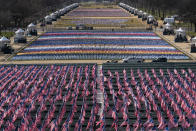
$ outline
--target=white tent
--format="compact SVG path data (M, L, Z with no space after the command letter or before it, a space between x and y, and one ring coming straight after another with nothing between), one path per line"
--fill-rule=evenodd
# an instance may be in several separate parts
M143 11L141 9L138 13L138 15L142 15L143 13Z
M133 15L135 8L132 7L130 10L130 11Z
M36 36L37 36L37 32L36 25L35 26L32 22L29 26L28 24L27 31L27 35L29 36L33 36L31 35Z
M15 33L14 42L17 43L26 43L25 31L21 29L18 29Z
M32 23L27 26L30 28L35 27L37 26Z
M146 18L150 19L154 19L155 18L151 15L150 15Z
M52 24L52 19L50 15L49 15L45 17L45 20L46 24Z
M63 15L64 14L63 9L60 9L59 12L60 15Z
M192 38L192 42L191 40L192 44L195 44L196 47L196 37Z
M147 16L147 13L146 12L143 12L142 16L143 15Z
M52 20L53 19L49 16L46 16L45 19L46 22L51 22Z
M135 9L134 12L135 15L139 14L138 13L138 9Z
M151 15L150 14L147 18L147 24L152 24L154 20L154 17Z
M185 30L182 29L182 28L178 28L180 29L176 30L175 42L187 42L188 40L186 36L186 34Z
M143 11L141 9L138 13L138 18L141 18L143 13Z
M36 30L36 24L35 26L32 22L31 24L29 24L27 28L29 29L27 30Z
M191 44L191 51L189 52L194 53L196 53L196 37L194 37L193 39L192 37Z
M0 40L0 42L10 42L9 38L8 40L4 35Z
M177 31L176 29L176 35L186 36L186 32L181 28L180 27Z
M75 8L79 6L79 4L78 3L74 3L74 4L67 6L59 10L54 13L54 14L58 15L55 17L57 17L64 15L67 11L71 11L70 10ZM51 16L47 21L45 16L45 21L47 22L51 22L52 20ZM124 8L125 4L122 3L118 4Z
M60 15L60 11L56 11L55 13L57 16L58 18Z
M55 13L53 13L49 16L51 16L52 20L56 20L57 18L57 14Z
M16 36L23 36L25 31L20 28L21 29L19 29L15 32Z
M8 39L4 36L0 39L0 48L1 48L6 44L10 44L10 40Z
M167 23L165 26L165 30L166 29L170 30L174 28L173 27L171 24Z
M176 29L176 32L180 32L181 33L185 31L181 28L180 27L177 31Z
M143 21L147 19L147 15L148 16L146 12L143 12L142 15L142 19Z

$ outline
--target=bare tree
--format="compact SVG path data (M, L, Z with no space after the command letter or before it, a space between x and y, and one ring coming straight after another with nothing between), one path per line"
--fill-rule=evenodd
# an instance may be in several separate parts
M13 27L26 27L29 22L31 22L34 20L34 21L44 17L44 15L46 15L52 11L54 11L60 8L64 5L72 4L73 3L79 0L71 0L67 1L63 0L0 0L0 6L1 4L0 13L0 31L2 28ZM31 19L32 21L30 21Z

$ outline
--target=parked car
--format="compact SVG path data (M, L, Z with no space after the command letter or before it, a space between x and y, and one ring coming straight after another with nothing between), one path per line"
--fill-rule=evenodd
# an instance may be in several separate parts
M123 63L143 63L144 61L144 59L136 58L129 58L131 57L123 59Z
M86 30L87 27L85 25L81 24L80 24L76 26L76 30Z
M167 58L156 58L158 59L155 59L151 62L167 62Z

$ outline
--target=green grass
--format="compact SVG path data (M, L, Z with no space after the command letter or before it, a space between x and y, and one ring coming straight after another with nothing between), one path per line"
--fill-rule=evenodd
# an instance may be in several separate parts
M187 32L187 33L190 37L195 36L196 36L196 32L194 32L194 30L196 27L195 28L193 24L192 26L192 30L191 27L191 23L183 22L179 23L175 23L175 26L177 26L177 28L182 27L182 28L185 27L190 29L185 31Z
M176 26L181 27L179 26L184 27L190 25L190 23L187 23L181 22L179 23L175 23Z
M196 32L188 32L188 35L191 37L196 37Z
M144 25L140 22L139 21L137 18L130 18L132 19L128 19L128 21L123 24L125 24L129 27L144 27Z
M9 39L14 36L14 32L2 32L1 31L0 36L4 36L8 38Z

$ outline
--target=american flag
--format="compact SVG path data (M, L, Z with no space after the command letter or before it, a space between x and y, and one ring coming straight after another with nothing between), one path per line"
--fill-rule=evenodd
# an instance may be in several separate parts
M50 131L58 131L57 121L55 120L53 120L50 124Z
M28 129L28 123L23 119L22 118L20 130L23 131L27 131Z
M159 109L157 112L157 117L159 122L158 129L164 129L166 127L166 123L163 117L161 112L160 111Z
M137 131L141 126L140 116L138 115L137 119L135 123L133 124L134 128L135 126L134 131Z
M154 127L154 123L152 118L150 116L147 121L142 125L148 130L153 127Z

